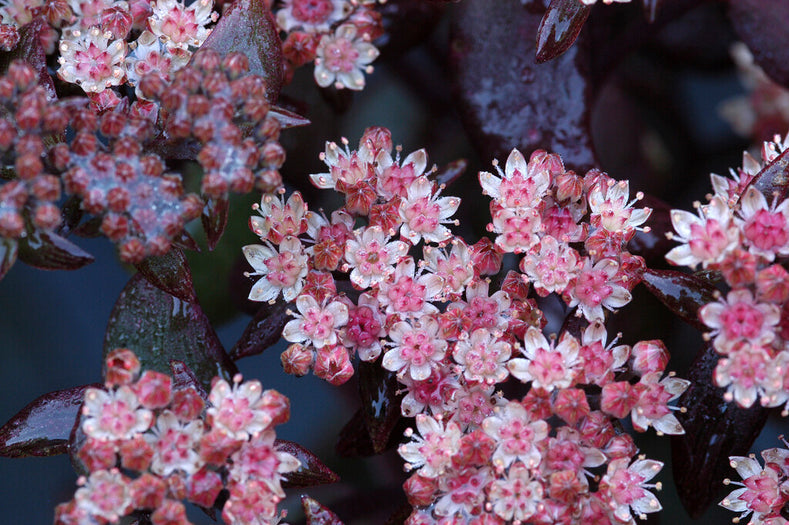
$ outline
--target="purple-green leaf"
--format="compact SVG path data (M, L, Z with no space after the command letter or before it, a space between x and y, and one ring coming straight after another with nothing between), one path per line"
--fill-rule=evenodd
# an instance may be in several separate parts
M275 446L277 450L291 454L302 463L298 470L283 475L283 485L285 488L294 487L303 487L335 483L340 479L338 475L331 470L310 451L297 443L285 440L275 440Z
M183 253L180 249L174 247L167 253L160 256L152 256L148 257L136 265L137 270L152 284L158 288L182 300L192 303L198 301L193 286L191 271L187 260Z
M755 62L762 67L771 78L785 87L789 87L789 34L786 30L786 22L789 18L789 2L770 0L736 0L729 3L729 17L735 31L739 37L749 48L753 54Z
M591 10L591 6L584 4L578 0L551 0L537 30L536 49L536 58L539 63L554 59L569 49L577 38Z
M706 304L716 301L715 295L716 289L711 283L698 277L672 270L660 270L646 269L642 276L642 282L652 294L674 313L683 320L700 330L705 331L709 329L700 321L697 310Z
M371 439L374 453L379 454L386 449L394 429L401 417L400 403L402 395L398 394L400 386L395 373L386 370L377 363L360 362L358 368L360 393L362 404L362 414Z
M274 305L264 304L260 307L236 344L230 352L230 356L234 361L241 358L259 354L280 340L283 329L289 318L287 312L289 304L280 299Z
M135 274L121 293L111 313L104 339L104 356L116 348L128 348L135 352L145 370L150 369L169 374L171 360L181 361L189 367L203 386L208 390L214 375L230 380L237 371L236 367L224 350L215 331L198 304L185 302L161 290L150 283L141 274Z
M450 62L459 100L458 108L466 129L483 159L499 158L503 163L514 146L527 155L537 148L560 154L568 168L583 172L597 164L588 127L591 101L591 86L587 76L589 60L589 46L581 45L586 36L581 35L577 43L556 59L542 64L537 63L533 45L544 10L535 2L525 4L518 0L464 0L454 10Z
M0 238L0 280L4 279L3 278L13 265L17 259L18 247L18 242L13 239Z
M229 210L229 203L227 198L222 198L218 199L212 198L207 198L206 203L201 215L201 219L207 238L209 250L213 250L220 240L227 225Z
M336 514L315 500L305 495L301 496L302 505L306 518L307 525L343 525L343 523Z
M785 150L758 173L757 173L749 184L762 192L767 198L769 203L777 195L779 203L784 200L789 196L789 150Z
M28 221L26 236L19 239L18 244L19 249L18 254L20 260L29 265L37 268L49 270L71 270L78 269L94 261L93 256L61 236L35 227Z
M712 383L713 372L719 358L711 344L707 344L692 365L688 377L691 385L678 401L678 406L686 407L688 412L676 414L685 430L685 435L672 437L672 463L682 468L673 468L674 478L681 501L692 518L699 518L708 506L717 499L724 478L733 476L734 472L729 465L728 456L746 454L766 422L768 410L756 404L748 409L741 408L733 402L727 403L723 398L723 389L715 387Z
M9 457L49 456L67 453L69 437L88 388L101 388L102 384L80 386L48 393L39 397L25 407L0 428L0 456Z
M224 12L209 36L201 46L225 54L232 52L241 52L249 58L250 72L265 78L267 85L267 99L272 104L276 102L283 83L283 58L281 42L274 17L264 0L236 0Z

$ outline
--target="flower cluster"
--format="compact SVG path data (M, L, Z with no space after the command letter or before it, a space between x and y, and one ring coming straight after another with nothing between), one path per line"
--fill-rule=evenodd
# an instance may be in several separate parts
M284 475L299 468L301 462L292 455L277 448L274 427L289 419L289 401L274 390L263 390L259 381L242 382L240 376L234 377L232 385L217 377L208 395L196 384L174 382L170 376L149 370L140 375L140 363L129 349L116 349L107 356L106 389L87 388L79 424L86 439L76 455L88 473L77 481L80 486L72 500L56 507L55 525L83 523L117 523L120 518L136 511L147 511L153 524L188 524L183 499L207 509L213 507L221 491L228 490L229 496L221 511L227 524L265 524L278 522L277 504L285 496L281 484Z
M280 129L279 121L269 113L270 105L266 98L266 83L262 77L249 73L249 59L241 53L231 52L224 57L211 49L200 49L194 56L191 64L174 74L172 82L167 83L157 75L146 75L139 86L144 96L160 104L165 133L170 139L193 140L201 145L196 157L203 169L201 191L206 197L225 198L229 192L248 193L254 188L264 192L274 191L283 184L279 171L285 159L285 151L278 141Z
M450 230L460 199L442 194L444 187L435 182L423 149L402 158L386 128L368 128L355 150L329 142L321 156L329 171L310 176L315 185L344 195L344 206L329 215L309 210L298 192L287 197L265 194L249 226L264 244L245 246L244 252L258 279L249 296L257 301L296 301L282 336L293 344L281 355L285 370L297 375L313 372L335 385L347 381L353 373L353 354L395 373L403 387L402 414L417 420L400 452L413 473L404 487L414 510L408 523L483 522L625 522L661 508L649 484L663 464L640 457L630 436L616 433L614 421L629 416L639 432L653 426L659 433L684 433L668 404L685 390L689 382L664 374L669 356L661 341L642 341L631 347L610 338L604 325L605 309L619 308L630 300L629 289L637 283L644 261L626 251L625 244L649 216L649 210L634 208L627 182L617 182L595 169L583 177L565 169L559 156L537 150L528 161L515 149L498 175L480 173L483 191L493 198L491 230L497 237L469 244ZM583 328L551 339L543 336L544 317L531 290L541 297L560 293L582 320ZM509 251L521 256L520 272L508 271L497 290L488 277L502 272L502 259ZM508 400L495 390L508 381L518 396ZM347 275L351 286L344 286L337 271Z
M711 330L705 335L722 357L716 367L714 378L717 385L727 389L726 398L749 408L758 398L762 405L772 407L786 405L789 400L789 382L786 377L789 354L783 317L789 306L789 274L779 261L789 253L789 201L778 201L777 196L766 196L751 184L757 174L774 160L789 144L777 137L775 142L764 142L761 162L745 153L743 166L728 178L712 174L712 184L715 191L707 204L696 203L697 214L681 210L672 210L671 219L676 235L670 236L681 243L665 256L673 264L719 271L730 290L725 295L699 309L699 318Z
M729 458L731 467L735 469L742 479L742 482L734 482L728 479L723 482L728 485L736 485L742 487L734 490L720 503L722 507L741 514L732 521L739 523L750 514L749 525L786 525L789 521L785 517L784 507L789 501L789 450L781 448L765 449L761 454L765 464L763 468L754 456L745 457L733 456Z
M317 84L322 87L334 86L338 89L362 90L365 84L364 73L370 74L374 68L370 65L378 56L380 51L370 42L383 34L380 14L373 9L377 0L284 0L276 15L277 23L283 34L283 50L286 61L285 69L286 79L290 79L295 69L311 62L315 63L314 77Z

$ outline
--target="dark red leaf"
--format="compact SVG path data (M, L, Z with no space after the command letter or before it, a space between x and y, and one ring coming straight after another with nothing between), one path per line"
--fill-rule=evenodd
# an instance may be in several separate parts
M21 59L28 63L39 75L39 85L45 88L48 96L52 99L56 98L56 94L53 79L48 73L46 61L46 53L41 43L40 32L50 30L44 16L38 16L19 29L20 40L15 48L7 53L0 53L1 64L0 69L5 70L12 60Z
M138 271L152 284L158 288L182 300L193 303L197 301L192 281L191 271L187 260L183 253L180 249L174 247L167 253L160 256L152 256L145 259L140 263L135 265Z
M78 225L72 231L73 234L79 237L86 238L96 238L103 235L101 231L102 217L93 217Z
M222 236L226 227L229 213L229 203L227 198L216 199L212 198L207 198L205 207L203 209L201 219L207 238L209 250L213 250L215 248Z
M51 270L72 270L80 268L94 261L93 256L66 239L52 232L48 232L37 228L28 223L27 234L19 240L19 259L29 265L37 268Z
M280 299L274 305L264 304L260 307L236 344L230 352L231 359L236 360L241 358L259 354L280 340L283 328L289 319L287 303Z
M264 0L237 0L225 10L217 24L201 47L215 50L220 53L241 52L249 58L251 72L265 78L267 85L267 99L272 104L276 102L283 84L283 58L281 42L275 21Z
M383 452L387 447L393 431L401 416L400 402L402 395L397 394L400 386L395 373L386 370L377 363L360 362L358 369L361 401L363 417L371 439L374 453L378 454Z
M381 14L384 30L384 34L376 40L376 44L387 57L402 53L424 41L431 36L436 25L440 20L445 9L445 5L435 2L426 2L422 0L388 0L375 8Z
M591 89L587 77L588 47L583 45L584 35L564 54L549 62L537 64L533 44L544 10L535 2L525 5L518 0L465 0L456 7L452 25L451 64L460 101L459 107L465 126L483 159L505 159L513 147L519 148L527 158L533 150L540 148L560 154L569 168L582 172L596 164L592 141L588 129ZM490 34L495 27L495 38Z
M1 238L0 241L0 280L4 279L3 278L13 265L17 259L18 247L17 240Z
M789 197L789 150L786 150L767 165L754 177L750 184L759 190L767 197L769 202L774 198L773 195L777 195L779 203Z
M340 431L335 449L338 455L344 457L368 457L376 454L375 453L370 435L365 423L365 419L363 414L363 410L359 409Z
M282 129L305 126L311 124L310 120L294 112L279 106L272 106L269 111L269 115L277 119L280 124Z
M173 384L172 385L174 390L185 389L191 387L193 387L202 398L206 401L208 400L208 393L198 380L194 373L183 361L171 360L170 363L170 369L173 380Z
M178 238L173 240L173 245L183 249L200 252L200 248L195 240L187 231L183 231Z
M57 233L62 236L67 236L77 227L84 216L84 211L81 205L81 199L76 196L71 196L64 204L62 208L62 225L57 229Z
M591 10L591 6L584 4L578 0L551 0L549 5L541 21L537 32L536 49L536 57L538 64L554 59L569 49L577 38Z
M163 291L151 284L140 274L136 274L130 280L120 295L111 313L104 341L104 355L116 348L128 348L136 353L144 370L150 369L169 374L171 360L179 360L187 365L206 389L210 388L211 379L217 375L227 380L232 378L237 369L224 350L212 326L198 304L185 302Z
M688 375L691 385L678 401L678 405L688 408L686 413L676 414L687 434L672 437L672 463L683 467L673 469L675 481L681 501L692 518L699 518L707 507L717 499L724 478L733 476L734 472L729 465L728 456L746 454L766 422L768 410L756 404L748 409L739 408L734 402L728 403L723 400L723 390L711 384L714 369L719 358L711 345L707 343L693 364Z
M786 30L786 20L789 20L789 2L769 0L736 0L729 3L729 16L735 31L741 40L745 42L754 55L755 62L762 67L771 78L785 87L789 87L789 34Z
M315 500L305 495L301 496L302 505L306 518L307 525L343 525L343 523L338 516Z
M458 159L440 168L436 174L435 180L439 185L443 184L449 186L460 178L465 172L469 162L465 159Z
M39 397L25 407L0 428L0 456L9 457L48 456L66 453L70 434L84 399L85 391L89 388L101 388L103 385L86 385L48 393Z
M289 453L298 459L302 463L297 471L289 473L283 474L283 487L287 488L292 487L303 487L335 483L340 479L338 475L331 470L310 451L295 442L284 440L276 440L275 445L278 450Z
M660 270L646 269L642 276L642 281L649 291L674 313L683 320L702 331L706 331L707 327L698 319L698 309L708 303L716 301L715 295L716 289L711 283L698 277L672 270Z

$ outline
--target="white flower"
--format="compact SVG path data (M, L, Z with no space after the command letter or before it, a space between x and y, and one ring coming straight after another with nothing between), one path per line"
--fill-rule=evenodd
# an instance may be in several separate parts
M339 27L333 35L329 34L323 36L318 46L316 53L314 77L318 85L322 87L327 87L333 84L338 89L346 88L354 90L362 90L365 84L364 72L371 73L373 68L369 64L375 60L379 54L378 49L363 38L357 38L357 28L351 24L344 24Z
M424 176L419 176L408 188L406 198L401 201L399 209L399 214L403 222L399 234L415 245L423 238L427 242L441 243L448 240L452 235L450 231L444 224L455 222L448 219L457 211L461 200L456 197L439 197L440 189L436 192L435 184Z
M355 237L346 241L345 258L351 270L350 279L353 284L362 289L381 283L395 272L394 264L405 256L408 250L408 245L402 241L389 241L390 236L377 226L361 229L354 232Z
M419 435L414 435L410 428L406 433L406 437L411 437L412 441L408 443L400 445L398 452L408 463L406 468L411 469L420 468L419 475L428 478L435 478L442 475L446 469L451 466L452 458L458 451L460 446L461 430L457 423L450 421L444 424L432 417L419 413L416 417L416 424Z
M60 78L67 82L79 84L85 92L100 92L109 87L122 84L125 77L125 71L123 64L126 53L126 43L122 40L109 41L109 33L103 35L98 28L94 27L86 31L76 30L64 30L59 46L61 57L57 60L61 66L58 71Z
M705 268L709 265L720 262L739 245L739 230L734 223L732 212L722 198L716 195L710 201L708 205L702 206L696 202L698 210L698 216L683 210L671 210L671 216L672 224L677 235L672 238L683 244L674 248L666 255L666 259L674 265L696 267L700 262Z
M92 388L86 389L85 400L82 412L85 417L82 428L87 436L95 439L110 440L114 441L131 439L135 434L145 432L150 426L154 416L151 411L140 407L139 400L130 387L122 386L114 391L108 391Z
M298 28L308 32L321 32L328 31L333 24L348 16L352 6L344 0L283 0L282 8L277 13L277 23L281 30L287 32Z
M321 307L311 295L303 294L298 297L296 303L298 311L302 315L292 314L295 318L287 323L283 329L282 335L287 341L307 344L311 344L316 348L334 345L337 341L337 329L345 325L348 321L348 306L337 299Z
M170 48L179 48L185 50L192 48L199 48L211 32L205 27L216 19L217 14L213 12L213 0L197 0L187 7L181 2L177 0L159 0L151 4L152 13L148 20L148 26L151 32L158 37L162 37L166 46Z
M151 467L153 472L162 476L167 476L177 471L187 474L194 474L204 463L197 451L198 444L203 434L203 423L200 419L183 424L173 412L166 410L157 419L156 424L152 429L152 433L145 435L146 440L150 443L154 451Z
M253 301L273 301L281 293L286 301L292 301L298 296L304 286L304 279L308 272L308 256L304 253L302 244L297 238L290 236L284 239L280 245L279 252L269 243L265 245L249 245L243 247L243 252L247 260L256 271L245 275L262 277L252 288L248 298Z

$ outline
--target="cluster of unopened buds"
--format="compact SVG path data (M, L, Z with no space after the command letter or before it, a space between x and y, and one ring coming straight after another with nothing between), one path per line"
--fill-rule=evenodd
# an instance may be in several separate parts
M789 398L789 351L786 346L789 335L786 324L786 315L789 310L789 274L780 261L789 253L789 201L761 193L752 182L755 176L780 155L789 144L776 136L775 142L764 142L761 162L746 153L742 167L731 173L731 178L712 174L713 193L706 204L696 203L697 213L672 209L671 218L675 233L671 237L681 243L666 255L673 264L720 272L728 291L698 310L700 319L710 330L705 336L721 356L714 373L715 384L726 389L726 399L748 408L758 399L763 406L773 407L784 406L784 416Z
M258 381L243 381L239 375L231 383L215 377L210 393L205 393L197 382L174 381L169 375L149 370L140 373L140 363L129 349L116 349L106 357L105 389L91 388L86 389L78 430L85 436L76 455L85 472L73 499L56 507L55 525L118 523L122 517L144 512L155 525L189 525L183 499L209 510L219 503L225 523L237 525L279 523L277 505L284 495L281 483L284 475L300 468L300 462L292 455L277 448L274 427L289 420L289 400L274 390L264 390Z
M482 172L479 176L484 193L491 197L493 242L486 238L470 245L450 230L460 199L441 195L445 188L436 182L423 149L402 158L386 128L368 128L356 151L330 142L321 156L329 171L310 176L314 185L342 193L346 204L329 215L309 210L300 195L264 195L249 225L263 243L243 248L258 280L250 293L251 300L296 302L282 336L293 344L281 355L285 371L300 376L312 371L333 384L342 384L354 373L352 357L379 364L397 376L405 395L400 406L405 417L416 417L416 429L405 433L410 440L398 450L413 473L404 487L414 509L408 523L557 523L625 523L661 508L649 484L663 464L639 456L631 436L617 431L618 420L630 415L633 427L642 432L652 425L660 434L684 433L669 404L687 388L689 382L664 374L669 356L661 341L642 341L631 347L609 337L604 324L605 312L627 305L644 266L643 259L627 252L627 242L648 218L651 210L633 207L627 182L616 181L596 169L582 177L565 169L559 156L536 150L528 161L514 149L503 170L495 163L497 174ZM558 338L543 336L544 316L537 303L552 293L564 298L578 329L566 329ZM520 257L520 271L510 269L501 280L494 280L506 263L515 266L513 253ZM495 390L506 381L511 399Z

